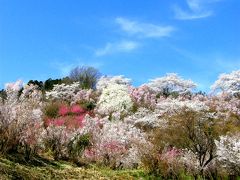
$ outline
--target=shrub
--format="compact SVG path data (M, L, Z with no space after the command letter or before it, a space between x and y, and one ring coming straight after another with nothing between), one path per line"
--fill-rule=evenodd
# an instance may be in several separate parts
M78 134L74 136L71 140L68 145L68 149L70 156L74 158L75 157L80 157L85 149L87 147L91 145L90 140L90 136L91 135L87 134L82 135Z
M44 113L47 117L51 118L55 118L58 117L59 113L58 115L59 111L59 104L57 103L49 103L51 104L47 104L44 109Z

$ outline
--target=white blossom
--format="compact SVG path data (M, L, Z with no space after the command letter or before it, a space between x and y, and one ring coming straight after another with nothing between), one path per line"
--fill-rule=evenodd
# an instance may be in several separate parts
M161 127L165 126L166 122L164 119L160 118L158 113L145 108L139 108L137 112L132 115L125 118L124 121L128 123L130 123L137 127L142 128L146 130L150 130L154 128Z
M216 153L218 157L217 158L224 166L230 168L232 167L237 168L240 170L240 133L233 135L220 136L220 140L218 142L216 139L215 143L217 147L217 149Z
M18 80L15 82L11 83L7 83L5 84L5 88L7 91L10 90L14 91L18 91L22 88L23 84L23 81L22 80Z
M118 75L120 76L102 76L98 81L96 86L97 90L101 90L100 91L106 88L108 85L113 84L126 85L130 85L131 83L131 79L126 78L122 75Z
M97 104L98 109L97 110L100 114L107 115L111 114L112 113L117 112L121 114L127 114L131 109L133 105L133 103L130 96L128 92L128 89L126 85L116 84L109 84L108 87L103 90L101 95Z
M226 93L232 94L236 93L240 93L240 70L236 71L234 71L229 74L224 73L219 76L218 80L214 82L214 83L211 87L212 90L214 91L219 90Z
M74 96L81 90L79 82L75 82L69 85L64 84L64 83L62 84L58 84L54 85L53 89L50 91L46 92L46 98L49 99L53 99L58 100L56 99L60 100L59 99L61 100L72 101Z
M190 80L185 80L180 77L175 73L168 73L166 76L150 80L150 81L151 82L146 85L148 86L154 90L158 92L162 92L165 90L167 90L171 92L173 91L175 92L184 93L191 90L196 87L196 84L194 83Z
M176 113L180 111L184 108L186 108L190 110L197 111L202 111L209 110L209 107L203 102L196 99L197 100L188 100L172 99L168 98L164 100L163 100L158 103L156 107L156 111L159 112L160 115L166 113L173 114L171 113Z
M6 91L7 93L7 98L4 102L0 107L0 129L8 130L10 134L8 138L12 138L12 134L16 139L19 144L27 145L30 147L36 146L38 137L42 130L42 104L41 99L42 95L41 91L38 91L36 86L30 86L26 85L23 90L19 98L19 88L14 87L15 85L8 87ZM19 85L19 82L15 83Z

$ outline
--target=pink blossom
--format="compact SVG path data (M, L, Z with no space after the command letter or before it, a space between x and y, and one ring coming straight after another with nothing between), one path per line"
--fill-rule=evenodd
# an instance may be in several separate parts
M48 127L51 123L51 122L54 120L50 118L46 118L45 121L45 125Z
M111 141L111 142L104 143L103 146L105 148L113 152L115 152L124 151L125 149L124 145L120 143L115 141Z
M167 150L158 156L160 160L165 160L169 162L173 162L175 160L179 157L180 157L181 153L181 150L175 148L171 148Z
M60 126L64 125L65 121L63 118L58 118L60 119L52 119L49 124L50 125L51 124L55 126Z
M59 108L59 115L64 116L68 114L69 112L69 108L67 106L63 105Z
M73 105L71 108L71 112L77 114L85 113L86 111L78 105Z
M92 147L91 149L89 148L84 151L84 155L88 158L94 158L96 155L96 153L94 149Z
M83 122L85 115L86 114L82 115L79 115L75 117L75 121L78 126L81 127L83 126Z

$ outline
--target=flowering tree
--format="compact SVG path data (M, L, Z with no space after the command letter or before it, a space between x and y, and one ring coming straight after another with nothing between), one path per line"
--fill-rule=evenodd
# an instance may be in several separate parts
M165 115L169 116L172 115L182 112L183 109L185 109L196 112L205 111L209 110L209 108L205 102L197 99L189 100L183 100L179 98L175 99L167 98L168 99L164 99L158 102L157 106L156 104L155 112L158 112L159 115Z
M116 118L119 119L123 115L127 114L132 109L133 103L130 96L128 92L128 89L126 85L118 84L114 84L116 83L108 85L104 90L103 90L101 95L97 104L97 112L98 112L103 115L113 115L115 119Z
M23 86L23 81L21 80L17 80L16 82L10 83L6 83L5 85L5 89L9 91L19 91Z
M178 76L177 74L173 73L168 73L166 76L150 80L150 81L147 85L154 90L158 92L166 93L167 94L172 92L185 93L192 90L192 89L196 87L196 84L190 80L185 80Z
M99 129L97 128L92 131L93 145L87 150L85 155L87 159L93 160L98 162L98 163L107 165L113 168L128 167L132 167L136 164L140 164L140 156L139 147L140 147L147 143L145 138L145 134L135 127L134 126L123 121L116 121L112 122L106 119L102 119L100 123L101 128Z
M58 100L66 101L70 102L72 101L74 96L81 90L79 82L75 82L69 85L63 84L58 84L54 85L53 89L51 91L47 91L46 93L46 97L47 99Z
M236 174L240 173L240 133L233 135L220 136L220 140L218 142L216 139L215 143L217 147L217 151L216 151L218 162L219 160L221 164L230 171L231 175L232 173Z
M100 89L100 91L107 87L108 85L113 84L128 85L132 84L131 83L131 79L125 78L124 76L120 75L118 76L102 76L98 81L96 86L99 91Z
M13 150L17 151L19 147L24 147L25 155L28 157L33 150L34 152L38 144L38 138L43 128L42 123L42 95L41 91L39 91L37 86L31 85L33 84L24 86L23 91L19 97L19 90L22 86L19 80L15 83L7 84L6 89L7 95L7 99L0 106L0 150L3 154L9 151L9 150Z
M135 104L136 105L142 107L150 108L152 109L156 106L157 100L157 94L147 86L145 85L141 86L136 88L130 87L130 95Z
M213 116L211 112L205 111L195 111L186 108L182 108L182 110L170 116L166 115L163 117L168 121L167 126L158 128L160 129L155 132L155 137L154 144L159 148L167 146L174 146L180 149L184 149L188 150L192 152L196 158L198 163L198 173L203 173L209 166L212 161L216 158L215 151L215 145L214 141L218 136L219 132L218 131L218 123L217 125L218 120Z
M240 93L240 70L236 71L234 71L229 74L225 74L225 73L220 75L218 79L211 87L212 90L214 91L219 90L225 93L231 94L235 94Z

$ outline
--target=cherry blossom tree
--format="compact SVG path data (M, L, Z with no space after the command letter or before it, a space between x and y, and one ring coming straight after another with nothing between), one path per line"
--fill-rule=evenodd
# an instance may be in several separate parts
M215 143L217 147L217 151L216 151L218 162L219 160L221 164L230 171L234 171L230 173L240 173L240 134L238 133L239 134L230 135L220 136L220 139L217 141L216 139Z
M120 76L102 76L98 81L96 86L99 91L100 89L100 91L107 87L108 85L112 84L116 84L127 85L127 86L131 84L131 79L127 78L126 78L122 75L118 75Z
M218 80L214 82L214 83L211 87L212 91L216 91L219 90L224 93L233 94L231 95L240 93L240 70L236 70L238 71L234 71L228 74L224 73L219 76Z
M15 83L8 84L6 85L7 99L0 106L0 151L3 153L9 152L7 151L12 150L18 151L16 150L20 147L24 147L25 155L29 158L30 153L36 149L38 145L38 138L43 128L42 119L42 104L43 106L42 99L42 94L39 90L37 86L33 85L26 85L23 89L21 94L19 97L19 90L22 86L19 80Z
M180 77L175 73L168 73L166 76L157 78L155 79L150 80L150 81L147 85L153 89L154 90L158 92L164 93L168 93L166 94L173 92L181 93L185 93L192 90L192 89L196 87L196 85L193 81L189 80L185 80Z
M53 89L51 91L47 91L46 93L46 97L47 99L58 100L62 100L71 102L74 98L75 95L81 90L79 82L75 82L73 83L68 85L64 84L58 84L54 85Z

